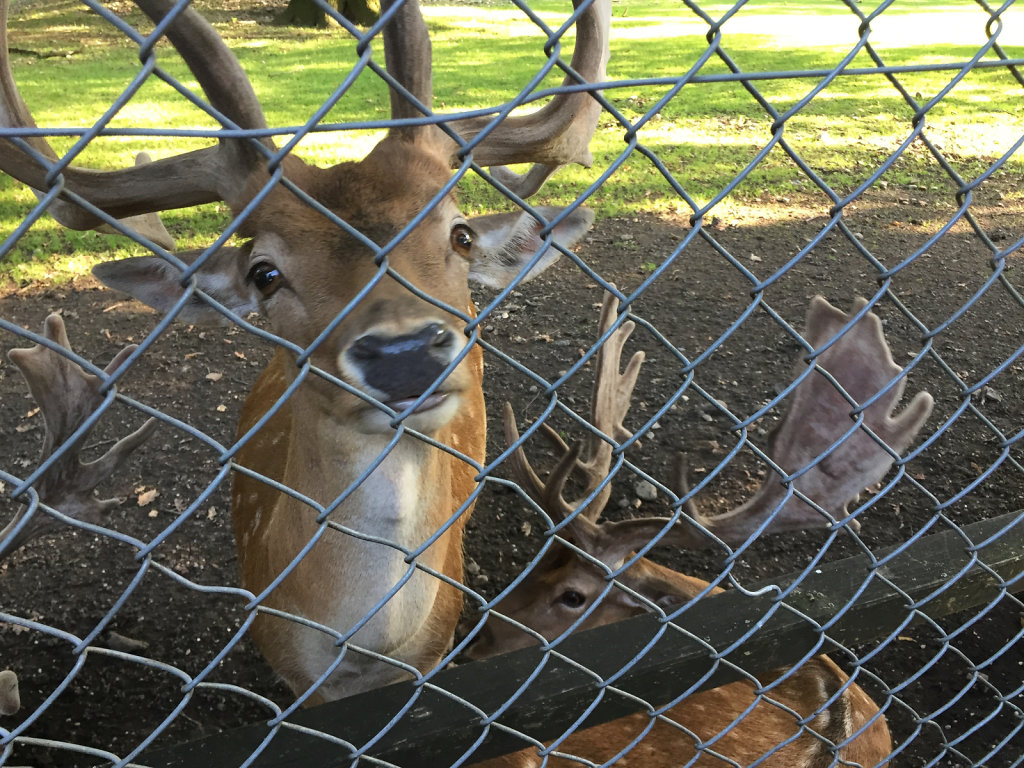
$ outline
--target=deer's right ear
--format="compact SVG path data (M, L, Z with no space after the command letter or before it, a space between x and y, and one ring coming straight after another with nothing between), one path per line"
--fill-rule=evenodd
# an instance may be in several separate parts
M544 240L539 234L544 226L531 215L524 212L519 214L497 214L474 218L469 222L477 237L469 254L471 264L469 277L472 282L498 289L503 288L516 279L543 248L541 255L523 278L524 282L532 279L557 261L562 252L553 246L544 249ZM554 227L552 233L554 241L564 248L571 248L590 228L595 217L592 210L580 207L573 211ZM550 221L560 214L563 209L538 205L535 210Z
M93 275L108 287L127 293L151 307L163 313L171 311L186 292L187 285L182 285L181 272L173 265L158 257L150 256L101 263L93 268ZM258 303L251 287L246 283L244 266L247 262L247 255L242 247L223 247L213 253L195 276L198 288L239 317L258 310ZM200 296L193 293L177 316L178 320L191 323L226 324L228 319ZM176 254L187 263L195 261L204 251L197 250Z

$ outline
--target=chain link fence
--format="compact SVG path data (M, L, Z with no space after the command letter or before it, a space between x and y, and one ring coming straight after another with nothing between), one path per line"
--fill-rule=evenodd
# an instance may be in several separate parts
M173 298L149 298L156 314L91 280L11 284L0 297L2 346L25 349L0 367L4 539L0 548L0 692L0 766L385 765L389 766L514 765L1015 766L1024 764L1024 607L1021 603L1021 300L1015 266L1024 237L1021 177L1022 91L1021 9L1014 4L817 3L804 8L686 2L647 15L618 2L540 11L518 1L478 11L517 15L537 36L538 76L505 105L437 117L414 64L382 60L381 35L409 9L393 5L369 32L338 21L358 40L353 63L331 74L331 96L299 126L268 127L243 91L202 98L155 43L164 34L119 6L86 2L93 23L131 39L143 65L108 113L89 126L20 125L8 83L0 167L17 177L45 168L37 198L0 246L0 257L22 259L44 217L91 215L167 261L174 239L152 222L114 217L71 166L96 136L216 138L222 150L208 175L221 185L225 161L255 163L246 191L197 191L195 203L226 200L224 237L175 263ZM393 185L363 178L373 203L355 215L283 159L300 137L395 127L421 140L438 123L451 135L454 176L434 173L396 231L370 214L421 183L421 165L403 165ZM565 198L566 208L530 207L531 179L482 166L525 159L496 153L486 139L512 110L558 94L584 94L572 111L594 115L593 168L553 178L535 197ZM424 286L402 255L437 215L454 216L448 192L461 181L475 206L527 209L508 240L470 216L445 226L445 261L494 245L510 276L474 291L474 311ZM311 470L292 488L286 462L317 442L328 415L299 421L285 450L267 436L308 391L340 393L382 415L354 444L370 446L370 460L348 449L340 489ZM455 345L436 325L382 338L389 315L357 339L355 359L398 361L355 383L343 355L322 355L389 285L456 320L468 343ZM318 240L293 227L311 216L366 258L300 279L276 261L259 226L282 189L299 200L270 227L312 254ZM147 78L160 78L215 119L217 129L132 130L110 123ZM336 272L349 277L348 295L303 337L280 332L269 309L304 291L326 305ZM399 90L389 118L330 122L358 78L385 79ZM422 413L444 413L443 386L476 365L483 355L486 416L469 383L454 437ZM611 12L611 64L569 56L576 20ZM436 521L388 537L374 520L442 496L448 505ZM230 278L203 281L222 259L245 258L247 289L264 294L260 307L225 298ZM816 48L804 69L764 66L786 35ZM199 6L223 31L242 28L263 10ZM403 646L423 614L435 655L426 662ZM355 540L354 566L320 557L317 541ZM994 102L992 123L962 122L957 101ZM459 19L468 38L472 14L428 6L432 30ZM692 46L655 66L644 37ZM410 348L431 354L425 382L407 384ZM142 185L188 185L188 173L166 164ZM50 159L34 140L69 136L71 149ZM269 509L290 523L252 545ZM243 406L263 368L291 373L261 378L262 406ZM33 64L11 35L15 80ZM978 29L972 46L945 45L964 24ZM92 492L100 483L126 502L101 506ZM216 47L195 28L176 47ZM186 237L190 215L166 218L173 236ZM437 558L454 539L465 569ZM212 307L222 324L199 325L197 308ZM174 17L184 4L139 3ZM39 9L15 2L10 22ZM403 451L429 457L405 471ZM605 211L589 228L583 204ZM395 477L411 470L413 495ZM314 533L289 544L291 528Z

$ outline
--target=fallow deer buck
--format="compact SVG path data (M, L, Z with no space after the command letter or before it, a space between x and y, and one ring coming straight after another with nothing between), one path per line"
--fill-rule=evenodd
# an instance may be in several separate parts
M213 147L110 173L64 166L62 199L88 202L105 215L76 222L81 227L130 215L225 200L237 217L257 203L240 227L245 245L177 255L198 270L183 279L180 262L163 254L101 265L94 272L104 282L186 322L262 313L282 342L245 402L239 426L231 504L243 586L254 594L252 637L273 668L308 705L399 680L434 667L446 654L461 607L462 540L485 450L481 349L466 326L475 315L468 282L500 286L535 276L588 229L593 215L584 208L463 219L449 188L463 148L452 136L473 142L472 158L523 197L535 191L557 166L569 162L590 163L589 144L601 108L591 94L580 90L558 95L540 111L499 121L487 115L429 122L432 94L430 39L416 0L384 2L381 27L394 126L365 159L320 170L276 149L270 140L225 136ZM231 51L194 9L167 0L136 0L153 22L168 21L164 32L204 90L216 117L225 127L259 131L267 126L256 94ZM607 63L610 0L578 0L575 47L566 81L600 83ZM48 190L49 146L25 132L23 139L0 139L0 168L36 190ZM5 124L33 125L4 61ZM502 166L535 163L522 177Z
M612 490L608 478L614 445L632 436L623 424L644 355L638 351L620 375L621 351L634 326L627 320L607 338L597 357L591 419L595 429L584 452L579 444L570 447L544 423L540 428L561 457L544 482L527 461L511 405L505 407L505 436L509 446L518 446L510 458L516 481L556 524L568 520L562 536L576 548L553 545L526 578L498 603L465 655L471 659L484 658L533 644L541 638L550 643L570 631L594 627L650 611L672 612L722 589L639 557L608 585L611 575L651 542L701 548L717 541L737 546L753 535L821 526L846 516L846 503L883 476L896 456L909 446L931 411L932 396L922 391L895 417L892 412L902 398L901 368L894 364L877 316L869 312L846 328L867 303L859 299L849 315L814 297L807 316L804 341L817 352L813 362L799 364L796 375L806 375L793 392L791 405L770 438L767 454L776 467L789 475L810 466L791 482L798 493L786 501L786 489L775 467L751 500L725 514L706 518L689 504L690 521L653 518L597 523ZM814 768L831 765L879 766L887 763L892 745L885 719L874 702L831 660L821 655L795 668L778 670L761 677L763 696L746 680L692 695L672 708L618 764L655 768L757 764L769 768ZM643 713L572 734L556 750L602 764L612 759L651 723ZM528 768L541 765L537 752L528 750L480 764L489 768ZM582 474L586 488L577 500L566 500L563 489L573 472ZM600 336L610 332L618 304L610 294L603 307ZM674 489L681 499L687 495L684 459L680 455ZM864 403L863 423L851 433L853 409ZM547 766L577 765L577 761L554 759Z

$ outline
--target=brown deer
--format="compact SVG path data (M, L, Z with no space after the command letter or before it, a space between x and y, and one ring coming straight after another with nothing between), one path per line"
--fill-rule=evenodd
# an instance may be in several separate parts
M386 70L395 124L364 160L321 169L277 152L271 140L225 136L216 146L113 172L64 167L62 200L92 203L75 224L87 227L121 217L221 200L240 218L243 246L103 264L94 271L102 281L184 321L231 320L255 311L265 316L280 345L243 406L233 464L232 512L243 586L254 595L252 637L273 668L307 705L336 698L431 670L446 655L461 607L463 528L473 506L485 445L481 347L475 341L470 281L499 287L537 275L588 229L593 215L585 209L537 208L530 212L465 220L449 188L467 140L477 165L536 164L524 177L500 167L495 176L522 196L532 193L559 164L591 161L587 148L601 107L585 90L559 95L541 110L524 116L429 119L432 99L430 39L416 0L383 3L382 30ZM194 9L165 0L138 0L137 4L154 22L167 21L166 35L192 71L224 126L249 130L267 128L254 90L228 47ZM605 77L611 0L579 1L576 40L567 82L598 83ZM47 190L52 150L40 138L0 139L0 169L38 190ZM7 125L33 125L4 60L2 96ZM185 279L181 263L199 268Z
M614 446L632 435L622 424L644 356L638 351L620 375L621 351L634 326L625 321L608 337L598 354L591 417L594 428L584 452L579 444L570 447L544 423L540 429L561 455L556 467L543 482L526 459L512 407L505 404L505 433L515 477L526 494L557 523L568 520L563 536L573 547L553 545L530 574L500 601L465 654L469 659L484 658L543 641L551 642L570 631L602 625L648 611L671 612L722 589L639 557L609 583L610 576L652 541L689 547L744 543L756 532L770 533L824 525L845 516L846 503L881 478L896 456L909 446L931 411L932 397L919 392L900 415L891 415L902 396L901 370L893 361L876 315L868 313L846 328L867 303L859 299L849 316L815 296L808 312L804 340L818 354L796 370L802 376L787 412L769 440L768 455L774 466L754 498L727 514L705 518L689 503L690 520L653 518L597 523L612 488L607 480ZM836 764L883 765L889 760L891 741L885 719L873 701L831 660L821 655L795 668L779 670L760 677L763 695L747 680L692 695L671 709L618 764L662 768L679 765L718 766L729 760L775 768L811 768ZM575 733L557 745L557 751L600 763L611 760L650 724L648 715L636 715ZM497 768L540 766L537 752L528 750L480 764ZM617 302L610 295L603 307L600 334L610 333L616 318ZM573 472L585 477L585 489L578 499L566 500L563 489ZM811 467L791 481L796 493L787 501L779 470L789 474ZM684 460L676 466L675 493L687 498ZM853 409L868 401L859 430L848 435ZM548 766L574 765L578 762L555 758ZM889 446L883 448L865 429Z

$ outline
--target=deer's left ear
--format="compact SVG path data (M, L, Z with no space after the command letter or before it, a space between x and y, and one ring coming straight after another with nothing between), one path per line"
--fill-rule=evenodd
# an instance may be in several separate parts
M524 282L535 277L554 263L562 253L554 246L544 247L544 240L539 234L543 227L531 214L500 214L478 217L469 222L476 236L469 254L471 264L469 277L471 281L493 288L503 288L513 281L543 249L539 257L523 278ZM572 247L589 229L594 219L594 212L586 208L577 208L553 229L553 239L564 248ZM550 221L561 213L564 209L539 205L535 210Z

